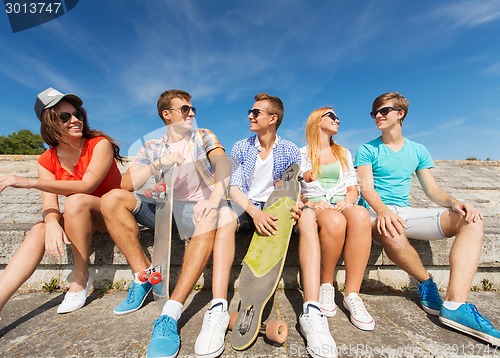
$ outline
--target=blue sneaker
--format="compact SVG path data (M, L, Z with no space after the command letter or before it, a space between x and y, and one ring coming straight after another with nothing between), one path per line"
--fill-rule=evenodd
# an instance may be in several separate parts
M457 310L450 310L443 306L439 318L441 322L445 325L467 334L469 334L489 343L496 346L500 346L500 331L493 326L487 318L481 315L473 304L467 302L461 305Z
M148 347L147 356L149 358L155 358L159 357L166 358L172 358L177 356L180 346L180 339L177 327L177 321L167 315L162 315L154 322L154 326L152 334L152 338Z
M443 302L441 298L437 287L432 278L430 278L425 281L421 282L418 286L416 290L420 297L420 302L424 311L432 315L439 316L440 312Z
M143 284L132 282L128 291L127 298L124 300L115 308L114 313L117 315L122 315L133 312L139 309L143 304L152 287L151 283L147 282Z

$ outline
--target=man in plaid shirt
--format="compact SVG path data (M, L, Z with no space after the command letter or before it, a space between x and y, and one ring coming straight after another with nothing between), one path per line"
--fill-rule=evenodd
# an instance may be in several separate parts
M161 169L166 170L177 163L173 183L174 203L173 212L176 225L182 238L192 237L186 248L179 279L169 299L164 305L161 316L155 321L152 337L148 350L148 357L175 357L179 351L180 345L177 323L182 313L183 305L211 256L214 243L219 204L226 199L226 190L230 173L230 164L223 147L215 135L208 129L193 129L196 108L192 107L190 94L180 90L170 90L161 94L157 104L159 116L167 126L165 135L160 139L146 142L137 155L134 162L122 177L121 189L115 189L102 198L102 211L109 233L128 261L134 273L134 279L128 292L128 297L115 308L114 314L121 315L138 310L153 286L148 281L142 282L138 279L139 272L151 270L151 263L139 243L137 222L151 229L155 228L155 201L135 192L140 189Z
M287 168L294 163L300 164L300 155L299 148L291 142L278 136L276 132L282 121L284 113L283 103L278 97L269 95L265 93L260 93L255 96L255 103L248 113L250 128L256 135L237 142L233 147L231 155L232 172L229 187L229 193L232 200L231 205L222 207L219 213L219 220L213 254L213 277L212 288L213 298L210 307L205 314L203 326L195 344L195 352L197 357L217 357L223 352L225 335L229 320L227 297L230 273L235 251L235 234L238 228L253 229L253 225L262 235L272 235L277 231L276 217L261 210ZM295 207L293 216L297 221L301 211Z

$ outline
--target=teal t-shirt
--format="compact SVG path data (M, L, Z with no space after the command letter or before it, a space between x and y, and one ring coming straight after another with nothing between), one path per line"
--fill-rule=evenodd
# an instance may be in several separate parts
M374 187L383 202L388 205L405 206L410 206L408 199L410 192L412 176L418 170L426 169L434 167L433 161L427 149L423 145L404 138L404 145L397 153L385 145L379 137L365 144L361 145L356 154L354 164L356 168L361 166L370 165L372 168L374 183ZM361 197L360 204L369 207L369 204Z

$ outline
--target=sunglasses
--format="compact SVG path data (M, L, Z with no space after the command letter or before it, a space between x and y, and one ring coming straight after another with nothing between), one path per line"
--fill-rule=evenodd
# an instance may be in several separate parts
M382 108L378 109L380 110L370 112L371 117L375 119L378 113L379 113L383 116L385 116L391 112L392 111L400 111L400 109L392 107L384 107Z
M82 121L84 120L84 116L82 112L78 111L75 111L71 113L67 112L60 112L59 115L59 120L64 123L66 123L70 120L73 115L77 120Z
M251 115L254 119L258 117L262 111L263 112L266 113L270 115L275 114L261 109L251 109L249 110L248 111L248 115Z
M329 117L333 120L337 121L340 125L340 119L332 112L328 112L326 113L321 116L322 118L325 117Z
M190 113L191 109L196 116L196 108L191 106L185 105L183 105L179 108L166 108L166 110L175 110L180 111L180 113L184 115L188 115Z

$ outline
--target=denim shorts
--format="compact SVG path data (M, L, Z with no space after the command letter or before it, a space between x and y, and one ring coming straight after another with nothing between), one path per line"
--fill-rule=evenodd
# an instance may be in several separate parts
M442 231L440 223L440 218L443 212L449 209L444 208L424 208L402 207L391 205L387 205L389 209L398 215L404 220L406 225L405 234L408 238L420 240L432 240L445 239L446 237ZM368 210L370 214L372 223L376 219L377 215L375 211L370 207Z
M242 208L237 204L231 200L227 201L227 205L233 212L237 218L238 231L245 232L251 232L255 231L254 223L252 217ZM253 202L253 204L261 210L265 204L264 202Z
M185 201L174 201L173 206L173 231L179 233L182 239L190 238L193 235L195 227L194 220L194 207L197 202ZM136 205L132 213L138 223L154 231L155 223L156 201L151 198L147 198L143 195L134 193L136 200Z

